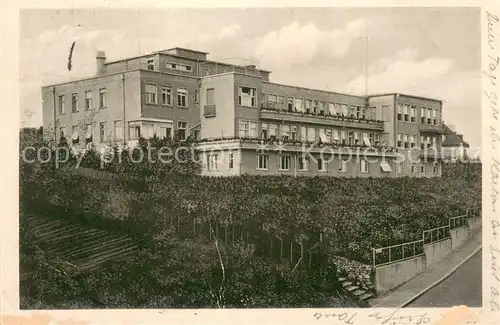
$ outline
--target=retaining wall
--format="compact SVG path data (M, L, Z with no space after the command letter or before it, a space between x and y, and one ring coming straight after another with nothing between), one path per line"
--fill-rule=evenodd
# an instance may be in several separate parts
M452 246L453 251L454 250L462 245L470 238L471 234L468 226L464 226L466 227L462 227L450 230L450 234Z
M413 278L424 270L426 266L426 256L419 256L417 257L378 267L375 270L375 279L376 289L379 294L387 291Z
M475 231L480 228L481 228L481 218L479 217L475 217L473 218L469 218L467 219L467 223L471 232Z
M424 245L424 252L426 259L426 266L429 266L440 260L452 251L452 239L446 239L441 241L427 245Z

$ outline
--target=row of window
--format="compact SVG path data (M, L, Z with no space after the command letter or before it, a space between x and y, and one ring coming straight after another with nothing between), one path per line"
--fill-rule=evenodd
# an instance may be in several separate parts
M73 93L71 96L71 112L74 113L79 111L80 109L79 97L78 93ZM99 108L102 109L106 108L107 105L106 98L107 93L106 88L100 88L99 91ZM85 91L84 104L84 110L92 110L93 106L92 99L92 91ZM58 110L59 114L65 114L67 110L66 105L66 95L59 95L58 102Z
M248 138L277 139L315 142L319 140L325 143L337 143L345 145L364 145L368 146L375 145L380 145L381 141L380 133L373 133L354 131L325 128L308 127L284 124L266 123L260 123L260 134L257 133L257 121L240 120L238 132L239 137Z
M417 110L416 105L404 104L398 104L398 110L397 117L398 121L411 122L417 122ZM424 124L433 125L438 125L438 116L439 110L437 109L421 107L420 110L420 123Z
M413 148L417 146L416 142L417 136L414 134L408 134L398 133L397 143L397 147L402 148ZM437 137L433 136L420 136L420 141L419 141L421 149L425 149L438 146L437 145Z
M168 69L182 71L187 72L191 72L192 70L192 66L190 65L178 63L166 62L165 64L165 68ZM149 70L156 70L155 61L154 59L148 59L146 65L146 69Z
M210 171L219 171L220 165L220 158L219 154L211 154L207 156L207 169ZM279 171L290 171L292 164L292 157L289 155L281 155L279 158ZM269 170L269 155L265 154L259 154L257 157L257 170ZM297 171L309 171L311 164L309 157L299 157L297 160ZM337 171L340 173L347 173L349 158L344 158L338 161L338 167ZM315 162L316 170L322 172L327 171L327 162L320 158L317 158ZM359 166L360 173L369 173L369 162L361 158ZM417 165L420 165L420 174L426 174L426 164L415 164L417 163L411 165L411 173L414 174L417 172ZM229 153L228 166L229 170L233 170L235 166L235 157L233 153ZM392 170L387 162L382 162L381 166L384 172L391 172ZM403 167L402 163L396 163L398 175L403 173ZM435 163L433 165L433 174L439 174L439 164Z
M172 127L166 126L156 125L152 123L144 123L141 125L133 125L132 122L129 126L129 136L130 140L136 140L142 137L143 138L147 139L155 137L162 138L172 138L173 132ZM121 120L114 121L114 127L112 136L114 140L123 140L123 125ZM112 139L108 139L107 123L102 121L99 125L99 133L98 142L102 143ZM186 140L187 136L187 122L183 121L178 121L177 128L177 134L180 140ZM93 142L93 124L87 124L82 128L85 132L85 142ZM80 143L79 134L82 127L78 125L72 127L71 139L73 143ZM66 127L60 127L60 136L66 138L69 136Z
M160 101L161 105L168 106L173 106L173 99L174 101L173 92L173 86L160 86ZM146 86L146 92L145 103L158 105L158 85L149 83ZM188 89L183 87L176 88L176 106L185 108L188 107ZM194 102L197 103L198 101L198 90L194 90Z

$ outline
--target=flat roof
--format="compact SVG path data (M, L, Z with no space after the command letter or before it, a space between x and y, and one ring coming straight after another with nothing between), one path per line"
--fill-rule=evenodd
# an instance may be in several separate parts
M173 50L178 49L187 51L192 52L203 54L208 54L210 53L206 52L195 50L179 47L172 47L174 48L165 49L167 50L157 51L159 52Z
M341 95L360 98L363 99L367 98L364 96L354 95L352 94L342 93L331 91L324 90L320 89L316 89L304 87L300 86L283 84L267 81L262 81L262 83L264 83L276 85L280 86L291 87L305 90L316 91L332 94Z
M402 96L415 98L428 100L442 102L442 100L438 99L420 96L401 93L394 92L396 93L388 93L370 94L366 96L369 97L376 97L392 95L400 95Z

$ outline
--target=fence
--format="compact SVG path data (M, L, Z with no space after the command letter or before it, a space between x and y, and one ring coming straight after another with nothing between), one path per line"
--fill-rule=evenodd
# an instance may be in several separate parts
M405 243L384 247L382 248L372 249L373 257L373 267L387 264L421 255L424 253L423 246L423 240L418 240L411 242Z
M455 229L461 227L463 227L467 225L467 215L463 215L461 216L453 217L449 219L449 229Z
M424 246L450 238L450 230L466 226L468 218L479 217L481 214L481 207L466 208L466 214L455 217L449 218L449 223L447 225L423 231L422 239L420 240L379 248L372 248L372 255L373 267L384 265L411 258L424 254Z
M437 227L432 229L426 230L423 231L423 241L425 245L437 242L445 239L450 238L450 227L451 226L447 225L445 226Z

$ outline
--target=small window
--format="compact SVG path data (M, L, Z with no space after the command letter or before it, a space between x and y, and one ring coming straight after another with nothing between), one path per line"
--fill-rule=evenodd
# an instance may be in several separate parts
M207 155L208 164L208 170L211 171L218 171L219 169L219 155L217 154L209 154L211 155Z
M183 121L178 121L178 125L177 129L179 140L184 141L182 140L186 140L187 134L187 122Z
M229 169L234 169L234 153L229 153Z
M420 170L421 174L425 174L426 172L426 167L424 163L421 163Z
M317 161L317 170L320 171L326 171L327 169L326 163L322 158L318 158Z
M72 94L72 112L78 112L79 109L78 104L78 94L74 93L76 94Z
M280 164L279 168L280 170L284 170L286 171L290 170L291 161L291 157L289 156L280 156Z
M87 110L91 110L92 108L92 92L90 91L86 91L85 94L85 109Z
M99 90L99 106L102 110L102 108L106 108L106 89L104 88Z
M298 170L301 171L307 171L308 169L308 161L309 159L305 157L301 157L299 158L298 159Z
M347 158L341 158L343 159L339 160L339 165L338 172L344 173L347 172L347 168L348 160Z
M102 122L101 124L100 122L100 128L99 135L100 133L99 141L102 143L106 141L106 123Z
M256 107L256 89L254 88L245 87L239 86L241 87L238 87L239 92L238 97L239 105L244 106L252 107Z
M291 126L291 140L298 140L297 126Z
M277 95L275 94L269 94L268 97L268 103L277 103Z
M168 86L163 86L161 89L161 101L162 105L172 106L172 87Z
M59 112L60 114L64 114L66 113L65 102L65 97L64 95L60 95L59 98Z
M411 166L411 172L413 175L416 171L416 166L417 165L413 164Z
M178 88L177 91L177 106L180 107L187 107L187 102L188 90L185 88Z
M122 121L120 120L118 120L114 122L114 136L115 140L122 140L123 138L123 130Z
M434 163L433 166L433 173L437 175L438 173L439 175L439 167L438 163Z
M157 104L157 86L154 84L146 84L146 103L151 104Z
M258 156L258 166L257 168L262 170L266 170L268 169L269 161L269 157L268 155L260 154Z
M93 135L92 124L86 124L86 134L85 136L86 142L92 142Z
M155 66L154 59L150 59L148 60L147 61L147 65L146 63L147 69L148 70L155 70Z
M367 161L363 159L360 162L360 169L361 173L368 173L369 166Z

